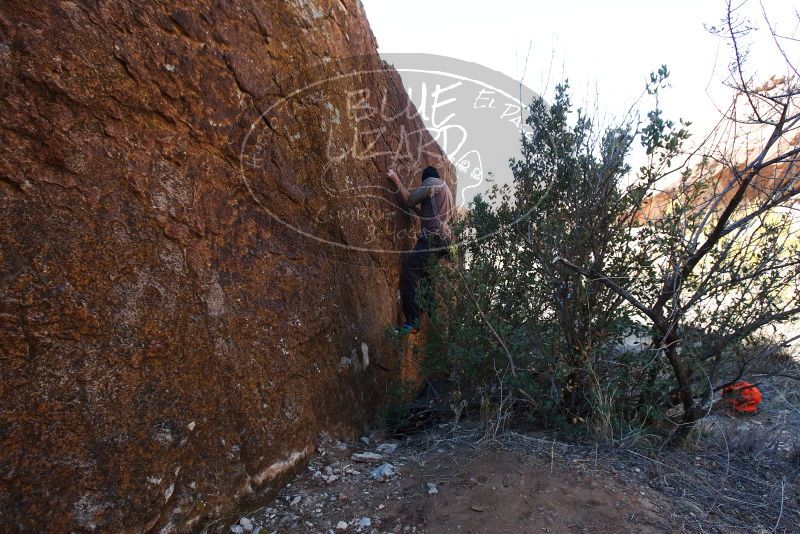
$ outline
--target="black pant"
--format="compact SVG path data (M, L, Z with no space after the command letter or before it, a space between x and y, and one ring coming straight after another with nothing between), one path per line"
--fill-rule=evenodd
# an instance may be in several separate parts
M447 241L435 235L429 236L420 236L413 250L404 260L400 275L400 292L404 316L407 323L413 323L419 319L422 312L422 308L417 301L416 297L419 281L424 280L429 282L424 301L425 309L430 317L435 301L433 289L433 281L430 275L432 269L440 258L449 254Z

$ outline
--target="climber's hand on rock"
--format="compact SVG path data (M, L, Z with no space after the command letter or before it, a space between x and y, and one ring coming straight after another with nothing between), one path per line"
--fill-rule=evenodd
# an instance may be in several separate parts
M398 184L400 180L399 175L392 169L390 169L387 173L386 175L388 179L389 179L396 184Z

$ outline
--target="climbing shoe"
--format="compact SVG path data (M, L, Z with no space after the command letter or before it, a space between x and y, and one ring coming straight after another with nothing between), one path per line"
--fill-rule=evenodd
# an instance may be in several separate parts
M408 322L401 325L396 328L396 332L401 335L404 335L416 333L419 331L416 325Z

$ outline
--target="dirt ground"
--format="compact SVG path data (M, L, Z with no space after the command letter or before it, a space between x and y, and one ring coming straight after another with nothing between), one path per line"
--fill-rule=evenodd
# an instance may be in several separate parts
M510 431L491 437L478 422L442 422L405 438L394 438L380 431L345 443L322 435L310 464L269 505L242 516L232 516L208 526L205 531L241 534L306 533L340 534L345 533L612 533L701 532L705 533L800 532L800 388L794 381L766 380L760 386L765 398L758 413L745 417L714 410L705 418L682 447L659 447L660 438L639 433L622 436L604 444L561 441L549 434L522 434Z
M672 509L663 497L648 489L628 483L612 474L592 472L585 461L564 465L562 455L531 454L491 444L482 446L454 441L416 438L399 442L373 437L369 440L346 443L322 439L318 453L304 472L285 488L270 506L247 515L243 526L253 525L257 534L292 532L315 533L344 532L382 533L386 532L441 533L508 533L537 532L646 533L671 531L671 525L663 517L670 517ZM386 444L398 446L394 452L381 454L381 460L368 463L353 460L355 454L380 450ZM394 467L396 474L379 480L370 475L373 470L387 463ZM230 532L247 531L231 517L228 522Z
M554 468L552 472L539 459L508 451L491 451L476 457L464 464L452 457L433 460L433 464L417 470L410 481L412 487L436 472L454 472L439 484L439 493L432 496L423 495L417 499L426 532L436 533L587 532L597 533L648 532L664 532L670 526L659 518L669 507L655 496L605 477L593 477L572 469Z

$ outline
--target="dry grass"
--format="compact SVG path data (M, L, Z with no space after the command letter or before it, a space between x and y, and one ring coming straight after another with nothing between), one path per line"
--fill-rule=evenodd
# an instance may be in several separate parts
M653 447L647 439L604 443L571 443L560 440L547 433L523 434L511 431L495 434L477 422L443 423L414 437L420 460L432 451L461 455L464 461L477 458L487 450L511 450L535 457L550 470L572 468L588 472L597 477L612 477L626 484L648 488L664 496L673 506L671 517L665 518L676 532L794 532L800 523L800 384L793 380L767 377L760 385L765 399L758 414L750 417L735 417L721 413L713 413L703 421L682 447ZM437 477L445 481L447 473L436 473ZM466 458L465 450L473 451Z

